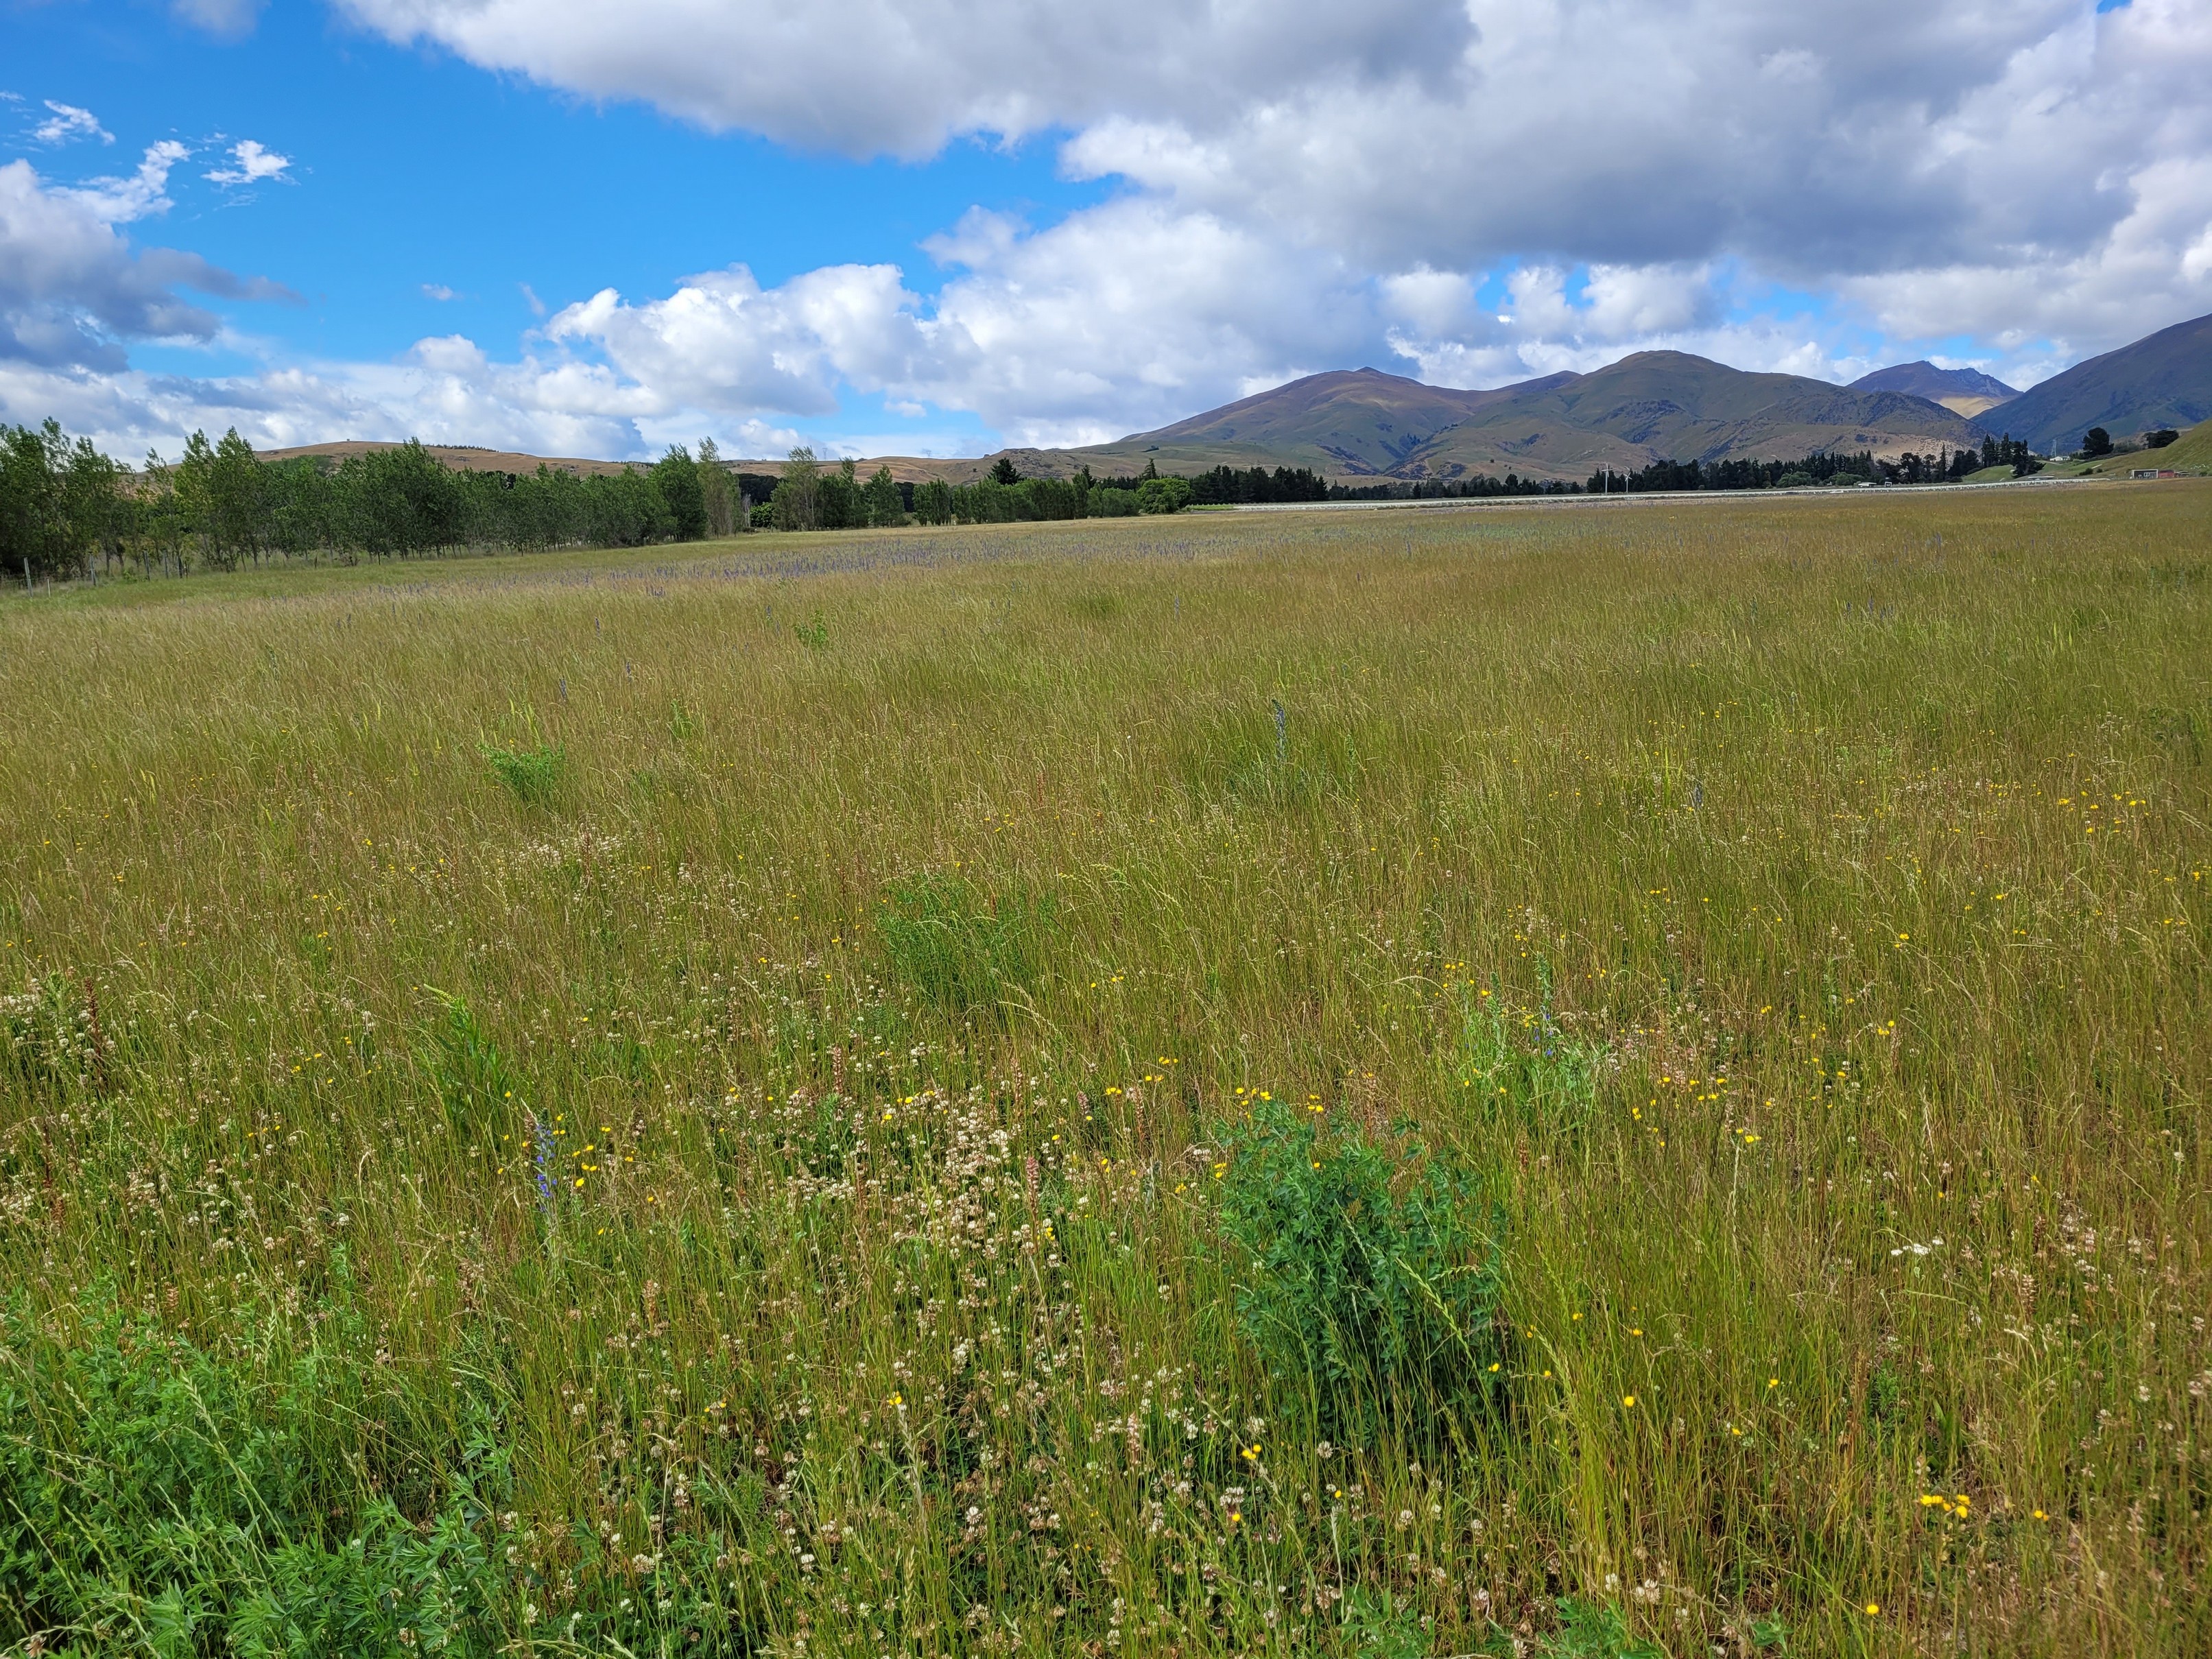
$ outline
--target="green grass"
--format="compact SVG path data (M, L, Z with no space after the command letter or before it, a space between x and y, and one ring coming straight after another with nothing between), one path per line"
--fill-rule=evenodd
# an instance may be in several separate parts
M2212 864L2212 512L2192 482L2149 490L2007 491L1500 511L1264 514L749 541L725 549L213 577L0 599L0 1644L88 1653L1535 1654L2195 1655L2209 1648L2206 884ZM485 744L558 757L545 790L518 787ZM1495 1303L1474 1388L1446 1352ZM1350 1345L1325 1376L1269 1328Z

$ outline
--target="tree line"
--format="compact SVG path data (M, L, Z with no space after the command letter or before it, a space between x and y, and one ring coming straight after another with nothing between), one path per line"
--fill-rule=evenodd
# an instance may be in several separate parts
M1153 463L1135 477L1023 477L1007 456L973 483L896 482L884 466L863 479L851 459L827 465L808 447L793 449L779 475L731 471L709 439L692 449L675 445L653 464L586 477L541 465L532 472L462 471L446 465L416 441L348 457L263 460L234 428L215 442L195 432L173 462L155 453L134 472L48 420L40 428L0 427L0 572L26 583L117 569L150 575L233 568L274 556L417 557L452 552L635 546L723 536L744 528L805 531L1066 520L1176 513L1194 505L1787 488L1823 484L1943 482L2001 466L2025 475L2042 464L2010 436L1926 456L1809 455L1796 460L1658 461L1629 472L1600 470L1584 484L1508 476L1331 484L1308 468L1217 467L1190 478L1160 474Z
M454 470L416 441L343 458L262 459L234 428L216 441L195 432L174 460L150 453L140 470L128 469L49 420L40 428L0 427L0 572L27 584L116 570L149 576L234 569L274 557L405 558L460 552L635 546L727 535L745 529L821 530L1121 516L1176 512L1202 498L1190 480L1147 471L1132 477L1023 478L1003 456L990 476L972 483L896 482L884 467L863 480L852 460L825 466L810 448L793 449L780 475L731 471L709 439L692 449L673 445L657 463L586 476L541 465L532 472ZM1310 474L1235 475L1222 468L1202 480L1206 499L1301 498L1319 484Z
M1573 495L1582 493L1582 486L1568 481L1522 479L1513 471L1502 479L1483 473L1448 479L1392 480L1364 485L1329 485L1325 495L1329 501L1352 501L1389 500L1468 499L1508 496Z
M809 447L793 449L769 499L753 513L757 527L797 531L893 526L913 520L928 525L1004 523L1178 513L1198 499L1192 480L1161 474L1151 465L1142 476L1096 478L1086 465L1070 479L1021 477L1009 458L999 457L990 474L970 483L954 484L941 479L902 483L893 480L887 466L861 480L853 459L826 467Z
M1632 471L1601 468L1583 488L1590 494L1804 488L1808 487L1954 483L1977 472L2003 467L2021 477L2039 470L2042 464L2025 442L2007 436L1984 438L1980 448L1942 447L1929 455L1908 451L1893 459L1879 458L1864 450L1855 454L1816 453L1792 460L1723 459L1716 461L1658 461Z
M696 455L678 445L652 466L586 477L541 465L534 472L462 471L447 467L416 441L347 457L263 460L234 429L215 442L195 432L173 462L153 453L136 473L98 453L88 439L70 440L51 419L40 428L0 428L0 570L27 583L118 569L149 575L235 568L271 557L326 554L345 558L424 556L467 549L531 550L568 546L629 546L726 534L737 526L743 496L708 439Z

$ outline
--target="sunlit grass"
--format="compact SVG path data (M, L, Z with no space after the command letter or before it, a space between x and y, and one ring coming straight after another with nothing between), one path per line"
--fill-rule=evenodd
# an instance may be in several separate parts
M261 1515L216 1565L0 1570L0 1638L91 1652L157 1646L198 1596L206 1651L248 1599L356 1609L343 1639L295 1622L290 1650L796 1652L1456 1653L1577 1640L1804 1653L2197 1654L2209 1647L2205 889L2212 860L2212 495L2186 484L2128 492L1160 520L751 541L685 557L580 556L193 580L0 601L0 1484L59 1494L8 1547L55 1549L58 1521L155 1492L80 1478L136 1407L80 1406L57 1355L222 1390L242 1497L195 1474L211 1528ZM1401 1122L1483 1182L1503 1211L1501 1408L1444 1417L1392 1405L1345 1444L1305 1380L1261 1364L1237 1321L1242 1258L1218 1230L1228 1139L1259 1093L1383 1146Z

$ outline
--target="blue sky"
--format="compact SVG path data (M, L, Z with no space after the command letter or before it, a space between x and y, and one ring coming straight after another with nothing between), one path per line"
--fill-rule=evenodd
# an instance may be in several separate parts
M283 180L234 191L184 174L158 234L229 270L270 276L301 301L233 309L235 329L297 358L375 358L423 336L454 332L510 342L552 310L611 286L627 294L665 293L679 276L742 261L769 285L823 264L891 262L925 295L943 276L918 246L978 204L1042 225L1103 197L1111 185L1063 179L1048 137L1017 143L962 138L927 161L850 161L737 133L712 134L635 101L590 100L471 67L434 50L398 46L313 6L274 7L242 40L216 37L159 9L61 3L9 7L5 89L21 100L0 109L9 127L0 156L25 156L57 181L109 173L161 138L203 146L204 169L222 167L222 143L248 137L292 161ZM135 349L134 362L169 374L250 374L258 356L221 343ZM26 143L49 115L46 100L91 111L115 142ZM990 434L964 410L920 422L863 419L861 425L946 430L988 449ZM849 427L883 400L848 392L845 415L799 428Z
M263 444L362 434L637 454L705 432L747 453L805 438L831 448L981 453L1004 442L1083 441L1159 423L1305 371L1368 364L1447 384L1493 385L1659 344L1837 380L1910 356L1975 363L2020 383L2212 306L2212 156L2197 73L2212 65L2205 8L2182 0L1869 9L1850 42L1790 8L1710 0L1591 21L1589 8L1384 0L1358 15L1286 0L1261 34L1232 12L1141 0L1107 9L994 0L824 0L799 14L738 0L708 14L674 0L337 0L333 3L0 1L0 418L57 414L122 447L234 422ZM178 146L150 193L99 190L163 144ZM247 140L272 176L225 185ZM1711 60L1692 64L1662 45L1678 27Z

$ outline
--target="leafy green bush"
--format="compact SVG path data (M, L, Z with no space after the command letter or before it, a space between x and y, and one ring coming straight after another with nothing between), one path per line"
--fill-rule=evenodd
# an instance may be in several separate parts
M1418 1604L1409 1600L1401 1603L1388 1588L1378 1590L1364 1585L1355 1587L1346 1601L1344 1623L1355 1638L1358 1652L1366 1659L1427 1659L1430 1647L1419 1622Z
M1045 951L1054 926L1053 897L1018 890L988 898L959 875L932 872L893 884L877 916L877 928L896 975L939 1006L955 1012L1000 1006L1010 996L1033 988L1042 977Z
M367 1357L374 1340L342 1295L307 1351L281 1359L221 1357L98 1298L40 1321L18 1295L0 1313L0 1644L38 1638L47 1652L320 1656L417 1651L489 1655L502 1644L494 1616L500 1591L487 1543L492 1505L504 1493L505 1464L482 1425L465 1447L422 1446L416 1419ZM436 1490L402 1476L404 1448L450 1474Z
M1469 997L1462 1006L1461 1037L1449 1057L1447 1081L1483 1119L1539 1137L1577 1134L1587 1126L1595 1109L1599 1049L1566 1036L1542 1010L1525 1016L1525 1024L1512 1024L1493 999Z
M512 750L490 744L480 744L480 751L495 775L517 799L528 805L541 805L551 801L566 772L565 750L562 745L547 744L526 750Z
M1136 495L1139 512L1147 514L1167 514L1180 512L1190 504L1194 492L1188 480L1176 476L1147 478L1139 487Z
M1652 1643L1632 1640L1620 1613L1611 1607L1562 1597L1556 1603L1561 1627L1554 1635L1540 1644L1537 1651L1546 1659L1665 1659L1664 1650Z
M1356 1128L1324 1135L1320 1115L1264 1101L1247 1121L1226 1130L1221 1230L1244 1258L1237 1308L1241 1324L1272 1375L1305 1382L1322 1427L1358 1431L1394 1411L1425 1425L1437 1413L1486 1414L1498 1406L1502 1342L1498 1316L1504 1212L1467 1169L1412 1140L1377 1146Z

